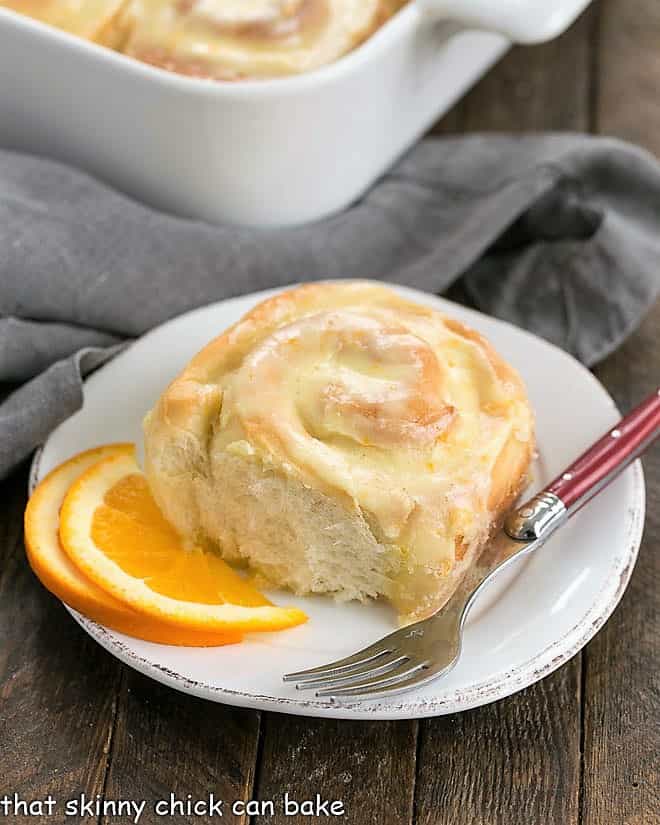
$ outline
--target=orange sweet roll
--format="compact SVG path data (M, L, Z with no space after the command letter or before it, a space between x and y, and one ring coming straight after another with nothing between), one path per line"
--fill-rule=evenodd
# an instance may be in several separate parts
M138 59L179 73L222 80L274 77L307 71L333 61L363 41L404 3L393 0L140 0L132 9L133 29L124 50Z
M405 620L426 615L448 599L523 485L534 444L532 415L520 377L478 333L430 308L418 305L381 286L366 282L339 282L304 286L265 301L198 354L164 394L145 422L147 472L155 495L168 519L185 535L205 535L228 558L243 558L273 583L301 593L328 592L342 598L387 597Z

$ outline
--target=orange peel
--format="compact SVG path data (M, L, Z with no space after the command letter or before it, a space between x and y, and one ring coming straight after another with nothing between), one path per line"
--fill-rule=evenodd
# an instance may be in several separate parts
M110 595L87 578L71 561L62 548L58 535L60 509L68 489L85 471L103 459L123 454L133 455L133 447L129 444L111 444L81 453L58 466L41 481L30 498L25 513L25 539L28 560L33 571L46 588L69 606L96 622L130 636L162 644L200 647L224 645L241 641L242 635L236 631L214 632L194 631L156 620L134 610Z

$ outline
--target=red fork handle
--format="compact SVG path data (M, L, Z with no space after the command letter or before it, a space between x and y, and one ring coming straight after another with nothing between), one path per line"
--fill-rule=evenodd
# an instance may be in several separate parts
M626 467L646 450L660 435L660 388L597 441L543 490L507 516L504 523L504 529L511 538L521 541L532 542L544 541L571 516L606 486Z
M571 515L586 503L652 444L660 435L660 389L658 389L605 434L545 488L545 492L552 493L560 499Z

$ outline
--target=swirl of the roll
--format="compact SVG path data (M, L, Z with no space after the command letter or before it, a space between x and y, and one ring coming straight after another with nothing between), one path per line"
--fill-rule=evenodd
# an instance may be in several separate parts
M225 80L272 77L303 72L334 61L368 37L403 4L404 0L134 0L131 8L132 32L124 48L125 52L143 61L183 74Z
M213 475L214 456L233 454L242 456L341 503L348 511L361 513L378 541L397 548L400 582L387 593L405 612L415 608L416 594L428 590L428 577L448 577L458 565L472 561L498 517L520 489L533 449L533 418L520 377L478 333L434 310L414 304L389 289L369 282L339 282L301 287L264 302L198 354L167 390L147 420L147 454L161 456L165 447L172 462L183 457L201 478ZM190 492L189 512L198 507L193 485L177 485L177 508L186 489ZM185 472L172 468L170 476L178 478ZM160 479L154 478L157 497Z

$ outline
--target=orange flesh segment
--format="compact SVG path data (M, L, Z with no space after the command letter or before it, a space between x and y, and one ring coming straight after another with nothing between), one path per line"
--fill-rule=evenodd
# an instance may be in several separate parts
M102 504L95 509L92 520L91 537L97 547L131 577L141 579L155 592L171 598L204 604L214 605L226 603L251 607L270 605L270 601L221 559L213 554L196 548L185 548L177 534L161 514L150 492L145 477L136 473L124 477L107 491Z

